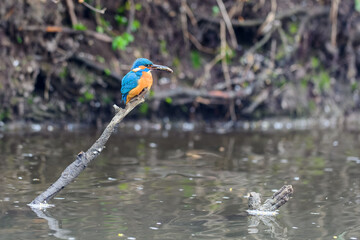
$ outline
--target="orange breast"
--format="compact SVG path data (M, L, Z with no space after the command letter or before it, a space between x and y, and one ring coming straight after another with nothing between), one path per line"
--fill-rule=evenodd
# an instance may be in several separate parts
M126 103L127 103L133 98L138 95L139 95L146 87L149 91L153 83L153 81L152 76L150 72L143 72L143 74L139 80L138 81L138 86L133 89L130 91L129 92L127 96L127 100Z

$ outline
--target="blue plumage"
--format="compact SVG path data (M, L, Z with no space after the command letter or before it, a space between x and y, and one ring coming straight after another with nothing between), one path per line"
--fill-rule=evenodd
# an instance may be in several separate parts
M142 69L135 72L133 71L128 72L124 77L123 76L121 89L122 97L123 101L126 102L126 100L128 93L138 85L138 82L144 72L148 72L150 70L148 69ZM137 61L133 64L132 70L133 70L139 66L143 66L145 64L143 63L139 64L141 65L135 65L138 64ZM149 60L145 59L146 60L150 62Z
M140 66L153 65L153 63L149 60L145 58L138 58L133 64L133 65L131 69L132 70L139 67Z

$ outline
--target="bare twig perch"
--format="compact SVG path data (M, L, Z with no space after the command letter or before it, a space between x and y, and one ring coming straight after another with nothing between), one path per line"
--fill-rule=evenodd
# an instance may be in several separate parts
M267 199L262 205L261 202L261 194L255 192L251 192L249 198L248 204L250 210L253 210L261 212L272 212L276 210L289 201L290 197L293 193L293 189L291 185L285 185L275 193L274 194L271 198Z
M147 92L147 89L145 91L128 103L124 109L119 108L115 104L114 106L116 113L115 115L102 134L98 140L85 152L80 152L77 156L76 160L67 167L62 173L59 179L53 184L45 191L35 198L29 205L33 205L46 204L50 200L66 186L74 180L87 166L87 165L97 157L105 147L105 145L109 138L116 128L126 115L132 111L136 106L144 102L144 96Z

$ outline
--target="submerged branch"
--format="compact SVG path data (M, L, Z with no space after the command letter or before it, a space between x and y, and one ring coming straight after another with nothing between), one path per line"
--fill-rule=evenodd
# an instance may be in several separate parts
M58 193L76 178L88 165L92 161L98 156L105 147L105 145L109 138L116 129L118 125L128 113L129 113L138 105L144 102L144 95L148 92L146 90L136 98L128 103L124 109L120 108L115 105L114 106L116 113L99 138L86 152L80 152L77 156L76 160L67 167L62 173L59 179L53 184L45 191L35 198L29 205L36 205L43 204L50 200Z

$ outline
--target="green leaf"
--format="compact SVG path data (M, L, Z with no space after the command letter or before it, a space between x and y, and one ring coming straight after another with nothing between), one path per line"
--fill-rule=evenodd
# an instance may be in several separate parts
M290 22L289 31L291 34L296 34L298 30L298 23L294 22L292 22L291 24Z
M131 30L134 31L138 30L140 28L141 24L138 20L134 20L132 24Z
M125 50L127 46L129 43L134 41L134 36L128 33L124 33L124 34L117 36L113 39L112 46L113 50Z
M311 58L311 62L312 68L314 68L315 69L319 67L320 63L319 59L315 57L313 57Z
M87 27L81 23L77 23L79 24L74 24L73 27L74 30L83 31L87 30Z
M119 190L127 190L129 186L128 183L122 183L118 185Z
M94 95L91 93L87 91L84 93L84 97L85 101L89 102L90 101L94 99Z
M196 69L201 67L201 58L199 52L195 51L191 51L190 56L192 64L192 66Z
M105 70L104 68L104 73L106 76L110 76L111 74L111 70L107 68Z
M128 23L128 19L124 16L119 15L115 15L115 19L118 24L123 25L127 24Z
M142 5L140 3L136 3L135 6L135 10L140 11L142 9Z
M100 26L97 26L96 28L96 32L100 33L104 33L104 28Z
M144 102L146 103L141 104L139 108L140 113L143 113L141 114L146 115L148 113L149 107L148 103Z
M172 104L173 101L171 97L166 97L165 100L166 103L171 104Z
M360 0L355 0L355 10L358 12L360 12Z
M212 12L213 16L215 16L219 14L220 10L218 6L213 6L212 8Z
M21 44L23 41L21 37L19 36L17 36L16 39L19 44Z

